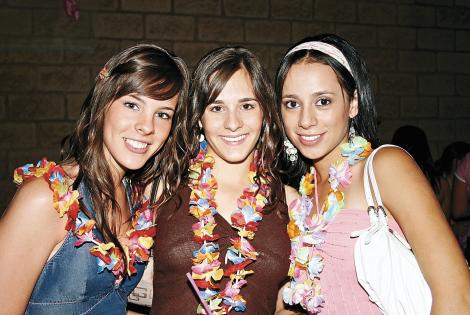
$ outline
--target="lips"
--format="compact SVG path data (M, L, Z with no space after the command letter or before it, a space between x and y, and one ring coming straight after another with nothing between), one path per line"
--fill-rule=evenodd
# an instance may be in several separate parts
M221 139L226 143L230 145L237 145L243 143L246 138L248 134L241 134L243 135L229 136L220 136Z
M313 145L319 142L321 139L322 134L319 134L315 135L299 135L300 142L305 145Z
M125 143L127 148L132 152L141 154L146 153L148 149L149 143L144 142L132 139L126 138L124 138Z

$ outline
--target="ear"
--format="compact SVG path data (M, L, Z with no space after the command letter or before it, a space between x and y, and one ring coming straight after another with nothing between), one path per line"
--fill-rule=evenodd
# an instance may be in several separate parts
M356 89L353 94L353 97L350 102L349 113L349 118L354 118L358 113L358 105L359 107L358 100L357 89Z
M201 120L198 120L198 125L201 130L203 126L202 127L202 123Z

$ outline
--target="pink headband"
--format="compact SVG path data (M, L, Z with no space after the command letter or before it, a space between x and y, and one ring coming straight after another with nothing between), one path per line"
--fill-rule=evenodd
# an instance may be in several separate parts
M298 45L291 49L286 55L287 56L297 51L304 50L316 50L326 54L332 57L344 66L350 73L352 75L351 69L346 59L341 51L332 45L330 44L318 41L313 41L309 42L306 42Z

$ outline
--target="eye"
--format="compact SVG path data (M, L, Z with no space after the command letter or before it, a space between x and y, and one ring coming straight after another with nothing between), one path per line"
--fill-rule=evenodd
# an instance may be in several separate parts
M125 101L124 106L132 110L138 110L139 108L139 107L136 103L130 102L126 102Z
M284 102L284 106L289 109L293 109L298 107L301 105L295 101L291 100Z
M244 103L241 105L242 109L247 110L249 110L255 108L255 105L250 103Z
M168 120L172 118L172 116L165 112L160 112L156 114L157 117L161 119Z
M210 106L209 111L214 112L221 112L223 108L222 107L221 105L212 105L214 106Z
M316 103L317 106L322 107L326 106L330 104L331 104L331 100L327 98L320 98Z

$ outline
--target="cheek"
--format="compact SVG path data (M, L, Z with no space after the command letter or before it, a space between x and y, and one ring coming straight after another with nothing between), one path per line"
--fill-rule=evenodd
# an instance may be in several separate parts
M281 115L282 121L288 135L293 129L294 129L297 123L297 116L296 114L292 112L288 112L284 110L281 113Z
M206 114L202 116L201 121L203 130L206 137L211 135L217 133L217 131L224 130L224 117L221 115L212 118L210 114Z
M165 122L163 123L162 123L157 127L156 134L160 142L163 142L168 138L171 131L171 126L172 126L171 122Z
M263 122L263 115L259 110L258 112L250 114L247 115L246 120L246 124L250 126L251 126L252 129L257 131L261 131L262 126Z

